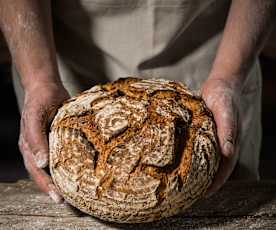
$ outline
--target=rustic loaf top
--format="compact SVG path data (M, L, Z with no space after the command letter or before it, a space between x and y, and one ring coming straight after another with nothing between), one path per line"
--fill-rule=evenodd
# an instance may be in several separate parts
M49 138L50 152L50 170L54 182L66 200L74 206L87 213L105 220L119 222L147 222L173 215L188 207L202 196L210 184L218 168L220 157L217 150L217 141L215 124L212 115L205 105L202 99L193 96L189 90L183 84L161 79L142 80L137 78L125 78L103 85L97 85L66 102L59 110L53 121Z

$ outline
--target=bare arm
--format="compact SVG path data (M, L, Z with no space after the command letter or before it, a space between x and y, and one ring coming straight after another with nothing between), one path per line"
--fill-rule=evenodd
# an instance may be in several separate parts
M18 0L12 1L0 0L0 25L6 39L13 59L19 72L22 77L22 83L25 88L36 83L53 81L51 82L60 82L58 75L54 42L53 39L51 12L51 0L46 0L42 1L38 0Z
M221 42L215 59L210 77L218 78L222 78L226 80L236 81L241 84L245 79L247 72L255 58L258 56L263 46L265 41L272 29L275 22L276 12L276 0L233 0Z
M24 104L21 119L19 146L23 156L26 169L40 188L51 196L57 202L62 201L49 176L42 168L46 167L48 162L48 151L47 130L54 112L58 105L68 97L68 93L63 87L58 73L55 49L53 38L51 15L51 0L14 0L12 1L0 0L0 27L6 38L13 60L20 75L22 84L25 92Z
M207 105L213 112L217 125L219 141L222 153L224 157L215 181L209 190L209 194L213 193L225 182L232 172L236 162L238 150L239 122L239 107L242 90L249 70L253 62L259 53L272 27L275 14L276 0L233 0L231 6L227 21L212 69L207 80L203 85L202 90L202 95L205 100Z

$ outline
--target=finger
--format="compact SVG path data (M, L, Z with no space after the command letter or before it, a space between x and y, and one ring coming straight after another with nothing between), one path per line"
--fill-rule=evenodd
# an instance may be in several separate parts
M44 170L37 167L35 163L34 159L26 142L22 141L22 136L20 139L20 149L22 153L24 160L24 162L25 166L31 177L40 189L41 190L46 193L57 203L61 203L63 199L62 198L59 194L52 181L50 177Z
M227 181L231 174L234 169L237 159L238 158L232 158L222 157L222 158L218 171L215 176L214 180L210 187L207 189L206 193L206 197L210 197L211 196L220 189L223 184Z
M63 200L61 196L60 196L51 179L49 175L42 169L37 168L35 165L30 162L25 164L28 169L29 173L30 173L31 177L42 191L46 193L57 203L61 203Z
M32 153L32 155L35 161L36 166L40 168L43 168L47 166L48 162L48 151L47 128L47 119L46 115L44 111L40 110L41 111L29 111L27 115L23 110L21 122L21 133L22 131L24 137L28 144L28 147Z
M226 98L222 97L216 104L212 111L216 122L219 142L222 154L227 157L231 157L234 155L236 146L237 132L237 123L238 119L237 114L237 110L233 103L231 98Z

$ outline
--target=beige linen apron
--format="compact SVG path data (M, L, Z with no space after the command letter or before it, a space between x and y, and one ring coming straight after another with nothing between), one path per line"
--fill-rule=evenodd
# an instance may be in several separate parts
M55 37L58 54L59 68L63 82L68 91L73 95L96 84L131 75L139 75L145 78L158 77L185 82L191 89L198 89L207 77L215 56L230 5L229 1L223 0L77 0L73 1L60 0L54 2L53 8ZM261 82L259 66L257 60L248 76L241 103L241 115L242 119L241 136L242 141L238 164L235 173L237 178L254 179L259 179L258 168L261 136L260 113ZM14 82L20 107L22 105L23 93L14 67Z

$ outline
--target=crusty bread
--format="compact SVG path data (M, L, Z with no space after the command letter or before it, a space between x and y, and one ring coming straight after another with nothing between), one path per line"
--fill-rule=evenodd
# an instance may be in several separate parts
M52 123L49 139L50 153L50 169L53 180L60 192L69 203L86 213L108 221L133 223L153 221L176 214L191 205L197 200L202 197L217 171L220 159L218 148L215 124L211 113L206 107L202 99L193 96L184 84L160 79L143 80L136 78L123 78L114 82L103 85L97 85L66 102L59 110Z

